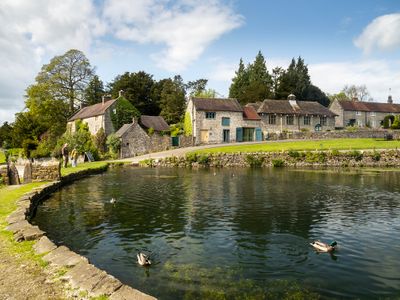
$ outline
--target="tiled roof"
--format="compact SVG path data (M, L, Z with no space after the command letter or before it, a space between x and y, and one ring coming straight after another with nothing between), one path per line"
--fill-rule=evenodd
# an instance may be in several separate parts
M116 100L115 98L114 100L110 100L104 103L99 103L89 106L85 107L80 110L67 121L73 121L79 119L84 119L101 115L103 115L106 111Z
M311 101L293 101L292 103L288 100L264 100L262 104L259 108L257 112L260 113L272 114L270 113L279 114L284 114L307 115L317 115L330 116L332 117L336 115L331 111L327 108L317 102Z
M169 126L163 118L162 116L152 116L142 115L139 122L142 126L148 128L152 128L156 131L166 131L170 130Z
M243 109L237 100L232 98L192 98L193 103L196 108L196 110L203 111L224 111L239 112L243 112Z
M394 113L400 113L400 105L398 104L385 103L371 102L355 101L345 100L341 100L343 101L339 101L339 103L344 110L349 111L356 111L373 112Z
M130 124L125 124L115 133L118 137L122 137L131 127L134 124L132 123Z
M261 120L260 116L258 115L256 110L255 110L253 106L247 105L243 108L244 112L243 110L244 119L249 120Z

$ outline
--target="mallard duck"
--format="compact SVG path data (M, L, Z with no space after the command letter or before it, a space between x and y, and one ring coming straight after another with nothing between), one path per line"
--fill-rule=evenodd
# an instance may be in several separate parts
M309 244L312 246L317 250L321 252L331 252L335 250L336 248L337 243L338 242L334 241L329 244L324 243L318 240L313 242Z
M111 204L115 204L116 203L116 199L115 198L111 198L110 202Z
M140 253L137 254L137 258L138 262L141 266L146 266L151 265L151 261L150 260L146 254L140 252Z

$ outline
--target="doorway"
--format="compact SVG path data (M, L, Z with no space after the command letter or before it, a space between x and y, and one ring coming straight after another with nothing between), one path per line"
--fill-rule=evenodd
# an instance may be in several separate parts
M224 129L223 132L223 142L225 143L229 143L230 141L230 130L226 129Z

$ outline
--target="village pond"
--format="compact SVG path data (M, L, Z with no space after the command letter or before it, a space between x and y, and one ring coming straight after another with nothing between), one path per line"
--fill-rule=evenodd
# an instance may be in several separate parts
M400 172L384 171L269 169L164 169L118 168L100 175L91 176L63 188L54 194L39 207L33 222L48 233L50 238L89 258L92 263L133 287L161 299L244 299L281 298L289 294L304 294L308 299L319 295L325 298L391 298L400 296ZM340 248L332 255L316 253L309 244L314 238L326 241L336 240ZM138 251L150 251L153 264L148 268L138 266L136 256ZM109 203L113 197L117 203Z

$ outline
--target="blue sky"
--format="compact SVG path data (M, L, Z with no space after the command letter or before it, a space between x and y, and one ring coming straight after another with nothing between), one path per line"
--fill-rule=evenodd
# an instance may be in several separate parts
M231 79L241 57L247 63L252 61L259 50L264 54L269 70L276 66L287 67L292 57L302 56L308 65L313 83L329 94L338 92L347 84L366 84L374 101L385 101L390 89L396 102L400 103L400 1L354 0L350 1L306 0L259 1L253 0L206 0L202 1L186 0L63 0L2 0L0 4L0 21L10 26L0 28L0 57L3 63L0 73L0 122L13 120L14 113L24 108L24 90L31 83L43 64L48 62L54 55L59 55L71 48L83 50L103 81L108 82L120 73L144 70L158 79L180 74L186 81L201 78L209 79L209 87L215 89L222 95L227 96Z

